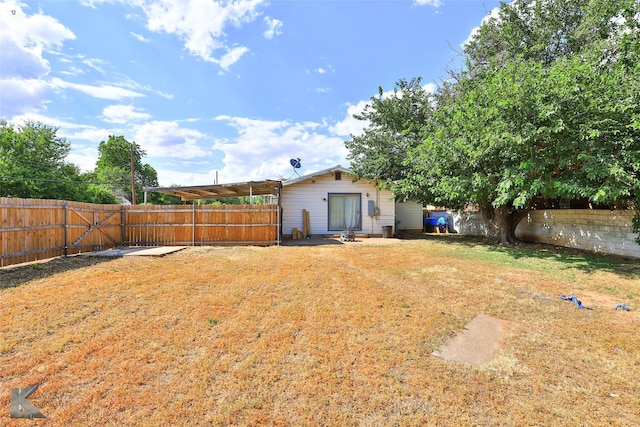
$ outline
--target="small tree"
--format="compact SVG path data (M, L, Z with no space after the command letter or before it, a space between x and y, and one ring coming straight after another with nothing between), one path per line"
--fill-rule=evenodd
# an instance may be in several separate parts
M147 154L137 143L128 141L122 136L114 136L110 135L107 141L100 142L98 149L99 155L93 175L96 181L109 186L112 192L118 196L132 200L131 177L133 165L134 184L136 195L136 200L140 200L143 196L143 188L158 186L157 172L148 164L142 164L142 158ZM157 196L153 192L150 196L153 202Z

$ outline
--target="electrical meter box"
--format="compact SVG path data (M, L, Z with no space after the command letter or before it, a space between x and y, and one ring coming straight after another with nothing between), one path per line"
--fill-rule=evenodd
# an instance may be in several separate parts
M372 217L380 215L379 214L379 208L375 206L375 201L373 200L368 200L368 216Z

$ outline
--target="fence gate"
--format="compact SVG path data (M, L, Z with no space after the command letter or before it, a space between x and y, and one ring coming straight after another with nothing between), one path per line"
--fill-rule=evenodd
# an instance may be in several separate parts
M120 245L123 239L124 226L122 208L116 205L91 205L81 206L65 204L65 212L64 255L82 252L100 250Z

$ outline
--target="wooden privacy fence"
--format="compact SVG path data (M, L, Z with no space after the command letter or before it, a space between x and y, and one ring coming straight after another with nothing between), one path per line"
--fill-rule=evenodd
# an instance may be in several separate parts
M60 256L101 250L123 245L144 246L177 245L273 245L279 243L279 207L275 205L212 205L146 206L102 205L52 200L0 198L0 266L4 266Z
M279 230L278 205L180 205L176 206L125 206L125 237L124 244L142 246L175 245L271 245L279 243Z

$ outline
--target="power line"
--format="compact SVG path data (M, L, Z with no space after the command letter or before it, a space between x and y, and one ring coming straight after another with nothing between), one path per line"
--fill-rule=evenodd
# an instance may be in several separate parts
M0 175L0 179L6 179L18 181L31 181L48 182L55 183L78 184L88 184L103 185L124 185L129 183L127 181L113 182L104 182L86 181L78 180L80 181L62 180L48 179L42 178L20 177L4 176Z

